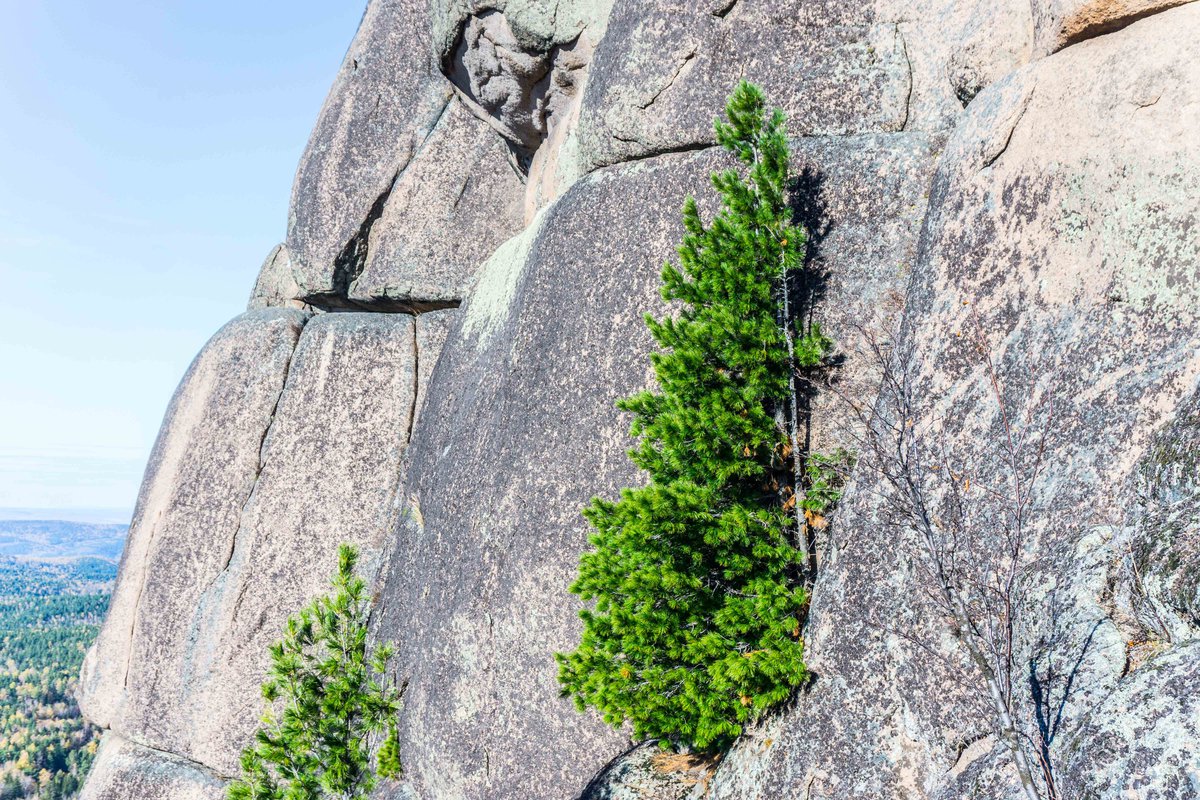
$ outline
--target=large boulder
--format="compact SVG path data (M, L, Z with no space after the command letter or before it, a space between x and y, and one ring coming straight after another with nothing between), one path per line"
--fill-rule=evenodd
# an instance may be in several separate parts
M752 2L660 2L649 7L635 0L617 0L610 18L608 31L595 57L585 94L580 136L586 164L596 167L670 151L713 145L713 122L733 86L742 76L761 84L771 100L789 114L789 130L796 135L838 135L894 131L904 128L911 77L902 42L894 25L873 25L870 13L850 4L821 4L788 14L776 4Z
M461 312L455 309L423 313L416 317L416 343L415 352L417 367L418 389L416 405L416 413L413 420L414 430L426 401L429 385L442 350L450 331L460 318Z
M771 101L786 111L792 135L833 136L913 130L933 132L949 129L965 104L983 87L1029 60L1030 50L1030 5L1022 0L917 0L877 0L873 3L746 0L642 3L635 0L616 1L606 35L596 52L585 93L579 138L582 159L588 169L660 153L713 145L712 124L733 86L742 78L761 84Z
M475 116L455 97L417 155L395 180L378 221L371 227L362 270L347 287L350 300L368 305L384 300L419 307L458 303L466 294L478 266L503 242L524 227L524 180L505 140L490 126Z
M286 243L302 296L331 302L344 297L351 281L362 268L371 227L379 217L398 174L414 159L449 104L453 89L440 73L431 43L430 20L425 4L396 0L371 1L302 156L293 187Z
M295 340L305 316L298 312L251 312L233 323L202 353L176 397L145 487L109 619L84 671L84 711L127 739L201 763L225 775L236 774L239 750L249 742L262 710L259 686L267 670L267 645L280 637L286 617L322 591L335 568L338 543L353 542L373 555L391 524L390 507L417 400L417 322L409 315L340 313L313 317ZM267 354L248 349L265 339L275 348Z
M526 220L526 176L533 166L534 207L546 203L558 190L557 160L575 113L594 44L602 38L611 0L580 0L564 3L535 0L483 4L458 0L425 4L380 0L370 3L300 163L294 186L286 243L291 269L282 300L300 299L316 305L381 310L422 310L452 306L461 300L479 265L500 243L521 230ZM259 284L277 287L276 264L269 260Z
M248 311L276 307L306 308L306 304L298 299L302 293L294 275L290 255L286 245L282 243L273 247L261 266L247 305Z
M499 131L510 147L516 167L527 177L525 191L525 223L530 222L535 211L553 200L584 172L575 135L583 92L595 46L604 37L612 0L487 0L446 0L433 5L434 30L443 70L469 108Z
M834 341L839 366L836 372L838 392L818 393L812 401L808 438L812 450L830 453L855 446L856 425L835 413L839 395L873 397L878 388L878 369L863 355L864 339L895 323L915 258L917 239L924 216L935 160L931 137L918 133L827 137L799 140L793 147L792 167L796 178L792 188L797 220L808 229L808 269L816 278L810 287L816 302L812 317Z
M127 732L126 717L133 705L154 716L166 716L172 704L167 697L155 697L133 676L143 658L160 661L154 641L178 648L186 642L188 628L183 618L194 610L193 598L184 598L194 581L194 565L215 561L238 529L243 506L254 487L260 465L261 445L283 390L294 349L307 316L298 310L266 310L246 313L223 327L197 356L172 399L148 465L105 624L83 667L80 704L88 718L97 724ZM182 671L182 664L163 657L159 669Z
M1139 546L1138 476L1154 457L1155 433L1177 415L1200 381L1200 246L1192 233L1200 216L1200 166L1195 158L1200 109L1200 5L1161 14L1037 62L978 95L948 146L936 178L906 309L904 350L917 403L936 426L939 452L978 487L1008 488L1005 419L1010 421L1025 475L1044 436L1043 468L1026 512L1029 534L1016 600L1014 709L1020 733L1041 741L1064 796L1115 798L1135 789L1156 797L1183 798L1194 792L1198 752L1185 744L1200 724L1191 705L1178 702L1197 690L1191 657L1196 628L1183 626L1139 665L1128 654L1154 637L1133 608L1121 609L1130 572L1117 569ZM935 603L926 548L894 521L888 493L867 470L842 509L815 592L807 638L815 680L790 711L766 722L723 762L711 787L714 798L831 797L1018 797L1015 772L991 719L985 690ZM966 527L956 553L959 565L991 564L1006 527ZM976 488L978 520L1006 520L1011 508ZM992 384L988 361L996 366L1000 400Z

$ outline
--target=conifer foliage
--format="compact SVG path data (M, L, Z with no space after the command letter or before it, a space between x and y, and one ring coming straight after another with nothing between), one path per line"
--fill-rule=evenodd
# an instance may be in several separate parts
M367 647L369 604L364 581L354 573L358 555L353 546L341 545L337 573L332 582L333 594L320 598L288 620L285 637L270 648L272 667L262 690L268 707L253 745L243 751L241 762L243 777L230 786L229 800L346 800L368 797L379 777L399 777L397 714L403 690L386 677L393 649L389 644ZM374 763L371 757L371 739L385 737Z
M664 300L680 305L679 315L646 320L660 351L651 356L659 387L619 401L618 407L633 414L632 434L640 440L629 456L651 479L644 488L625 489L617 502L596 498L584 513L595 530L571 591L596 605L582 612L584 635L576 651L557 655L564 694L573 696L580 710L594 706L614 727L631 721L636 737L705 752L725 747L751 719L786 700L806 679L800 630L805 607L806 533L798 508L795 389L796 369L817 366L831 345L815 325L796 332L786 308L788 273L803 269L807 240L788 203L789 150L781 111L767 112L762 91L743 81L729 99L726 122L716 122L717 141L745 165L746 176L734 168L711 176L723 207L707 227L693 198L686 200L679 268L668 264L662 272Z

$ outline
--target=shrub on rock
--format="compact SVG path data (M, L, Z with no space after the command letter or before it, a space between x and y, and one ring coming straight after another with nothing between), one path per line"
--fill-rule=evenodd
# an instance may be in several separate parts
M243 751L241 762L243 776L229 787L228 800L349 800L368 797L380 777L399 777L400 771L396 718L402 692L386 676L393 650L390 645L367 646L369 600L364 581L354 573L358 555L351 545L341 545L332 595L320 598L288 620L285 637L271 647L271 671L262 691L268 707L254 743ZM371 757L372 738L384 737L376 758Z
M788 273L804 268L806 232L794 224L787 196L789 153L782 112L767 113L762 91L743 81L728 100L727 121L716 123L718 142L746 165L746 176L733 169L712 175L723 208L706 226L692 197L686 202L679 268L668 264L662 272L664 301L678 304L679 314L646 321L661 351L651 356L659 387L622 400L618 407L633 414L632 433L641 440L629 455L651 478L645 487L624 490L617 502L596 498L584 513L595 530L571 591L595 605L581 612L585 631L577 650L557 656L564 694L572 695L581 711L592 706L614 727L630 721L636 736L699 751L721 748L738 735L747 721L786 700L806 679L800 630L807 600L803 579L807 566L803 517L797 515L796 459L795 370L820 364L831 345L815 325L797 333L786 310Z

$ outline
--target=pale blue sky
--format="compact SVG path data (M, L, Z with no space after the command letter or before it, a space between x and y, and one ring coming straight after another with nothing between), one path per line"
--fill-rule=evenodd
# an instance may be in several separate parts
M0 315L0 508L131 509L144 462L172 391L197 350L218 327L243 309L260 261L284 235L291 182L298 158L362 13L363 0L193 0L189 2L109 0L0 0L0 279L4 300Z

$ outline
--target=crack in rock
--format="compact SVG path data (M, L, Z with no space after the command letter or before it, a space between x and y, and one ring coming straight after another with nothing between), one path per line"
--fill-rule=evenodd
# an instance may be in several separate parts
M334 262L333 293L342 297L347 296L352 285L359 277L365 268L368 253L370 232L374 225L381 217L402 170L397 170L387 183L386 187L375 200L359 228L346 244Z
M729 0L724 5L718 7L712 11L712 15L720 19L726 18L734 9L741 0Z
M281 402L288 390L292 367L306 326L313 317L308 317L302 324L283 370L283 376L279 392L276 397L260 439L258 449L258 463L248 492L238 511L238 523L229 542L221 567L200 595L200 605L203 606L210 592L226 576L237 549L239 538L242 533L247 511L253 500L266 465L266 452L271 431L277 420Z
M697 55L697 50L693 49L684 58L680 64L664 85L653 94L646 102L639 104L639 108L643 110L647 109L657 101L662 94L669 90L694 61Z
M1021 99L1008 114L1008 118L1001 123L1004 131L1003 136L996 136L986 143L981 153L981 168L991 167L1007 149L1016 130L1027 109L1033 94L1031 89Z

